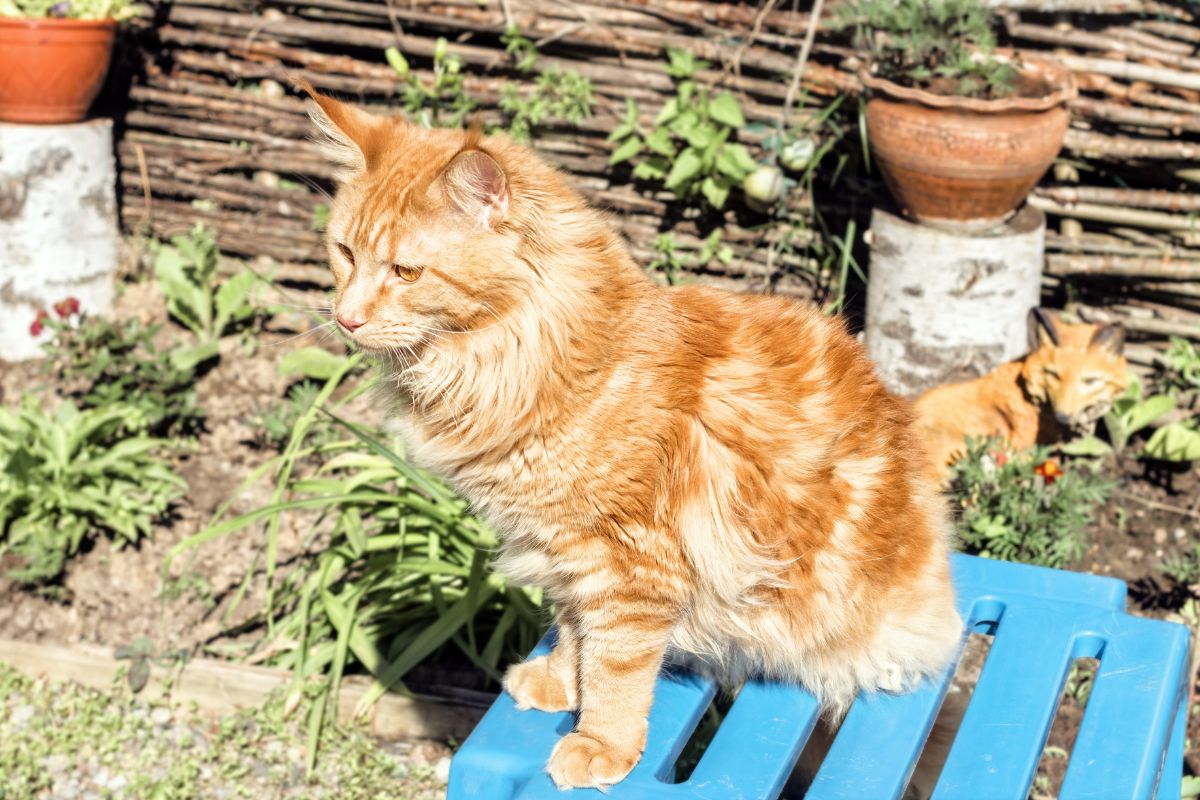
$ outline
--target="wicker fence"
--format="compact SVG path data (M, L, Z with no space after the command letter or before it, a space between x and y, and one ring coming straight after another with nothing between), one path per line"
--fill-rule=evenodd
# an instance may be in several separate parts
M285 277L326 283L314 210L325 201L330 171L309 141L312 129L288 76L302 75L319 88L367 104L396 108L400 80L383 55L390 46L404 52L418 74L427 73L438 36L466 63L466 91L479 103L484 121L501 119L497 106L505 82L522 80L500 38L510 24L539 46L538 70L557 65L589 77L597 104L594 115L578 124L549 124L537 130L533 145L572 175L578 187L597 205L611 209L642 261L650 261L655 236L669 229L682 246L695 248L717 226L736 257L692 267L702 281L810 297L822 286L822 261L801 249L774 246L788 232L741 207L705 215L608 167L608 135L624 116L626 97L638 101L647 127L674 88L663 68L665 47L686 48L712 63L699 77L737 93L750 126L741 138L753 147L780 125L794 126L840 95L855 95L858 60L842 35L821 23L801 80L792 80L809 23L808 6L775 0L740 4L703 0L487 0L297 0L177 0L134 29L137 63L119 149L125 226L169 236L202 221L215 228L226 252L277 259ZM1046 278L1047 297L1072 302L1080 315L1121 319L1143 346L1131 348L1134 360L1149 362L1151 346L1174 334L1200 338L1200 194L1200 32L1186 4L1114 0L1007 2L1000 10L1009 43L1020 50L1051 52L1076 73L1082 87L1063 155L1031 200L1050 216ZM788 204L802 215L816 203L831 232L812 226L815 241L845 232L850 219L860 233L883 186L868 175L856 130L839 145L845 159L828 159L811 195L795 191ZM838 111L853 125L857 104L851 96Z

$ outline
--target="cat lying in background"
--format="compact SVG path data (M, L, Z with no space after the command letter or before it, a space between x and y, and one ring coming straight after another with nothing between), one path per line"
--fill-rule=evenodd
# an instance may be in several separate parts
M546 768L559 787L605 787L623 779L642 756L655 679L666 655L688 655L731 682L753 673L803 683L835 717L863 690L901 691L944 669L962 639L949 574L949 525L907 404L886 392L863 350L838 321L786 298L735 294L702 287L663 289L647 277L603 215L589 208L558 171L507 138L457 130L417 128L398 118L380 118L311 92L315 120L341 173L327 228L338 323L384 366L412 457L443 475L497 527L502 541L497 567L517 581L543 586L555 605L559 637L553 653L510 668L503 683L520 708L580 712L575 730L558 741Z
M1001 436L1019 449L1062 441L1076 434L1091 433L1097 420L1110 409L1115 399L1125 390L1128 380L1127 363L1123 356L1124 330L1116 325L1066 324L1036 307L1029 313L1030 353L973 380L936 387L927 391L916 400L918 423L939 480L947 478L951 462L965 451L964 437Z

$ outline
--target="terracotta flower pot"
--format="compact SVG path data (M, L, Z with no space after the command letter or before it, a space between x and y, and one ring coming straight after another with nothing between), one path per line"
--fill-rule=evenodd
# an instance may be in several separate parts
M867 73L861 76L870 94L866 109L869 143L876 163L903 213L920 221L962 228L986 228L1002 222L1016 210L1059 153L1070 120L1066 105L1078 92L1071 72L1049 61L1025 59L1021 71L1023 78L1043 84L1047 90L1042 97L1013 97L995 100L938 95L921 89L904 87Z
M0 120L23 123L67 123L82 120L102 85L108 68L116 27L116 21L105 20L0 18Z

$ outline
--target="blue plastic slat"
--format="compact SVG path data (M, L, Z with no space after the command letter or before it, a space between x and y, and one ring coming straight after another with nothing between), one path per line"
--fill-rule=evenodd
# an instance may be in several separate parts
M1184 686L1180 679L1186 672L1188 657L1188 631L1180 626L1121 615L1098 616L1086 629L1107 640L1064 781L1061 798L1098 797L1098 787L1105 787L1107 796L1149 800L1153 795Z
M854 705L839 730L832 746L807 794L805 800L859 800L863 798L900 798L926 740L947 688L952 671L941 680L928 682L913 692L901 695L874 695L861 698Z
M1016 595L1038 598L1040 602L1058 602L1096 606L1121 611L1125 609L1126 587L1124 582L1114 578L1006 562L959 554L954 554L951 558L954 583L960 592L964 591L974 596L1010 597Z
M1173 726L1169 746L1166 753L1158 790L1154 800L1176 800L1181 797L1182 783L1182 768L1186 735L1188 708L1185 681L1184 691L1177 704L1176 717Z
M452 762L448 793L450 798L513 798L528 779L542 771L545 760L560 736L559 727L571 724L571 715L566 713L519 712L511 698L504 692L497 699Z
M882 798L902 796L927 740L966 645L966 634L980 625L997 622L1002 616L1002 605L988 598L977 599L970 587L961 587L958 596L959 611L965 621L964 638L951 663L938 681L931 681L909 694L896 696L870 695L860 698L852 708L840 729L806 796L806 800L857 800L864 797Z
M1073 626L1069 621L1049 618L1038 609L1013 601L1006 610L934 792L935 800L970 797L1021 800L1027 796L1072 658Z
M815 698L807 692L785 685L753 681L743 687L687 783L690 797L712 800L769 800L778 796L817 721L818 708Z

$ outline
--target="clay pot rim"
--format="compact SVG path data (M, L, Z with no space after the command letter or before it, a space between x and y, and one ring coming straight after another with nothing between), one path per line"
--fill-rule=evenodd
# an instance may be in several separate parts
M43 28L64 30L79 29L116 28L119 23L115 18L93 19L4 17L0 15L0 27L15 28Z
M1056 90L1040 98L1016 97L989 99L942 95L914 87L906 87L872 74L865 67L859 71L859 78L868 89L898 100L908 101L934 108L971 111L987 114L1004 113L1016 111L1045 111L1073 100L1078 94L1078 86L1073 73L1061 64L1045 58L1021 58L1024 73L1037 73L1052 86L1059 86ZM1004 55L997 54L1000 59L1007 60Z

